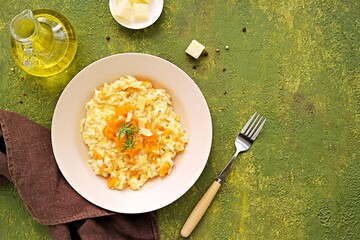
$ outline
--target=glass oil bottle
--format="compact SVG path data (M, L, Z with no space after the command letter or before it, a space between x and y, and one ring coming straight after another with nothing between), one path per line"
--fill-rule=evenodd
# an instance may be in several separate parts
M54 75L64 70L72 61L75 56L77 49L77 38L75 30L68 19L59 13L55 11L47 9L42 9L33 11L26 9L18 15L13 18L10 25L11 38L10 43L11 52L17 65L26 72L32 75L43 77Z

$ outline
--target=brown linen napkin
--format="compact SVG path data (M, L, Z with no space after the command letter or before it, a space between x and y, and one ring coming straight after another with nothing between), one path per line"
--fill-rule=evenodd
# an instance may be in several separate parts
M41 224L49 226L50 235L54 239L160 239L156 218L154 212L139 214L120 214L107 211L92 204L80 196L66 181L58 168L53 154L49 130L15 113L0 110L0 184L10 181L14 184L19 194L33 218Z

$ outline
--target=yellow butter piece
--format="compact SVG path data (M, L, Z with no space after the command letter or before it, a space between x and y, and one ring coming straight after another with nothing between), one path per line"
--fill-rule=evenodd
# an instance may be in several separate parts
M188 54L196 59L198 59L198 58L201 54L205 48L205 46L198 42L199 41L193 40L192 41L189 45L185 51Z
M148 4L142 3L134 3L133 5L134 19L137 20L144 20L148 19L149 15L149 8Z
M119 2L118 2L115 8L114 14L118 19L127 21L131 21L132 17L132 8L130 3L128 0L124 0Z

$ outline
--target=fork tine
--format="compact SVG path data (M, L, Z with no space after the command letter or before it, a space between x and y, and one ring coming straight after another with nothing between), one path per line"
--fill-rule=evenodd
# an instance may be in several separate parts
M239 133L244 134L245 132L248 128L248 127L257 113L256 111L247 122L241 130L241 132Z
M258 116L254 122L254 125L256 121L256 125L252 128L251 132L247 135L250 139L251 138L253 134L258 127L258 126L261 122L263 118L263 117L262 115L258 121L257 120L260 115L258 115Z
M255 119L245 133L246 136L249 136L250 132L253 128L256 122L257 122L260 115L258 114Z
M254 141L257 137L265 123L266 119L265 117L263 121L255 133L251 138L252 141Z

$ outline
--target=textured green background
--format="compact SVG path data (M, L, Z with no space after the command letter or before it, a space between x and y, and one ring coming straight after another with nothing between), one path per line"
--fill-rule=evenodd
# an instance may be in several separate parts
M165 0L164 10L159 20L146 30L129 30L120 26L112 19L108 7L108 1L83 0L21 1L2 1L0 15L0 109L15 111L49 128L54 108L61 92L74 75L90 63L108 55L125 52L143 52L159 56L173 62L189 74L201 89L209 105L213 122L213 142L211 154L204 172L191 190L173 204L157 211L162 239L178 239L181 227L193 207L234 152L233 141L240 127L256 109L268 118L264 130L251 150L239 157L207 213L192 235L191 239L360 239L360 65L360 0L242 0ZM9 23L13 16L25 9L49 8L61 12L70 19L77 30L79 41L77 56L71 66L64 72L53 77L45 79L29 76L17 67L11 57L9 49ZM27 212L14 187L10 184L0 187L0 239L49 239L47 229L35 222ZM209 56L194 61L183 52L192 39L196 39L205 45ZM105 38L106 34L110 36L109 42Z

